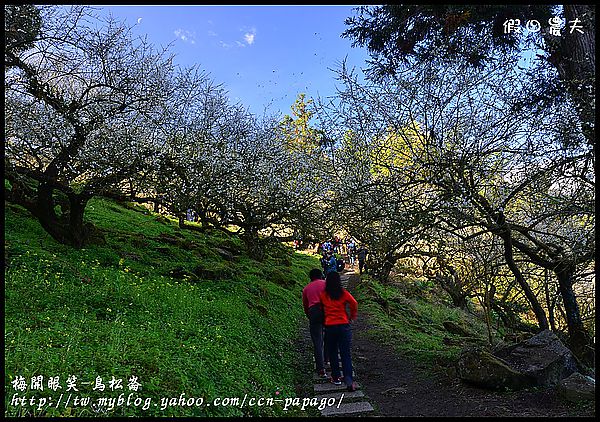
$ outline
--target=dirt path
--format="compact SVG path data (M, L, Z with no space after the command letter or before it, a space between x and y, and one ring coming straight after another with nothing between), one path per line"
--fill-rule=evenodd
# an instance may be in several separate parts
M569 405L562 402L553 388L507 393L492 392L463 384L457 379L440 372L428 370L424 367L420 367L414 362L401 356L389 346L379 343L367 332L371 327L370 317L359 309L359 318L353 325L353 364L359 374L363 390L379 416L525 416L546 417L583 416L594 417L595 409L582 409L575 405ZM357 275L350 275L348 288L351 292L360 280Z

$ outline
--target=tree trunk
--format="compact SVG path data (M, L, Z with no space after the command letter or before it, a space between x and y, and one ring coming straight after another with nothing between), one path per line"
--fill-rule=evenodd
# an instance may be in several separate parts
M373 275L376 279L382 282L387 282L397 259L390 254L386 254L380 262L369 260L369 273Z
M510 307L506 305L506 302L499 302L492 299L490 306L498 315L505 327L509 328L516 331L532 332L531 328L525 324L521 321L517 314L514 313Z
M86 226L84 223L84 216L85 208L89 199L82 195L71 195L69 198L69 235L71 238L71 244L77 248L81 248L85 243L88 237L88 231Z
M579 308L576 299L572 286L575 269L573 265L558 265L554 270L557 276L559 285L560 292L562 297L569 334L569 344L573 352L581 361L590 366L595 367L594 359L594 350L592 340L586 331L580 316Z
M244 231L240 237L244 243L246 247L248 253L250 257L258 261L262 261L264 259L266 251L264 242L261 240L257 230L245 228Z
M560 296L563 302L564 310L564 318L567 322L571 349L582 362L593 365L594 359L594 352L593 343L585 329L582 322L579 309L574 292L572 287L575 268L574 264L567 262L563 257L558 254L551 256L552 260L541 259L537 253L521 244L519 249L539 265L554 272L558 278ZM563 310L558 306L559 311Z
M550 328L544 311L532 290L524 278L517 265L514 260L510 230L508 228L504 228L504 230L499 234L503 241L504 249L504 255L506 263L515 277L516 280L521 287L536 317L540 330L545 330Z
M549 61L556 67L560 78L573 100L582 125L583 133L589 145L593 146L595 155L595 133L594 129L595 113L595 6L590 4L564 4L564 17L567 22L561 37L552 36L548 33L544 33L544 39L548 46L551 54ZM571 32L571 27L576 19L582 33L575 29Z
M381 274L383 278L383 280L388 280L395 263L396 260L389 256L386 256L386 257L382 265L381 272Z
M495 285L488 282L485 283L484 302L484 309L486 325L488 336L488 341L489 345L493 345L493 337L491 327L492 326L491 319L491 306L493 302L496 290Z
M578 19L582 26L583 34L576 31L565 31L564 37L561 37L561 44L564 61L559 70L567 84L567 88L575 101L581 122L584 135L590 144L595 148L595 136L594 132L595 110L595 6L589 5L564 4L564 13L566 21L570 22Z
M447 275L437 274L434 279L450 297L452 301L454 307L466 310L468 309L467 300L467 293L462 290L459 285L455 282L454 278L457 275L445 276Z
M76 248L80 248L84 245L88 238L88 231L83 219L85 208L89 199L88 196L73 194L69 194L68 210L63 210L63 215L59 219L54 209L55 202L53 196L54 188L46 183L40 182L37 193L36 207L32 211L39 221L44 230L60 243L70 245Z
M46 183L40 182L37 192L37 197L35 209L32 210L37 217L39 222L46 232L58 242L62 244L70 244L70 240L65 231L60 225L60 223L54 209L53 187Z
M548 271L549 270L545 269L544 282L544 287L546 300L546 304L548 311L548 315L550 326L552 331L557 332L554 314L554 302L550 296L549 284Z

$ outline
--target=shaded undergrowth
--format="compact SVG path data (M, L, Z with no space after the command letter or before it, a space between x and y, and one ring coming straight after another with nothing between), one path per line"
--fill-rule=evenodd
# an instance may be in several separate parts
M443 300L433 298L436 294L431 285L406 278L385 284L365 275L355 288L356 297L361 307L370 317L371 328L369 334L378 340L390 345L399 353L429 367L446 367L453 366L463 346L470 344L486 345L487 339L487 332L485 324L472 314L450 306ZM448 332L447 325L455 327L463 333Z

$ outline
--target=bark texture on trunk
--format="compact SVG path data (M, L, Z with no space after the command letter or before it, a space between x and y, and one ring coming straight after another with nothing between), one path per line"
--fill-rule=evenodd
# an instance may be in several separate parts
M522 274L514 259L511 234L509 229L506 228L499 234L503 241L504 249L504 254L505 260L509 268L515 277L516 280L522 289L537 319L540 330L550 329L545 312L537 299L537 298Z
M561 37L545 34L544 38L549 47L550 61L557 69L560 79L564 84L575 104L582 126L583 133L588 143L593 147L595 156L595 131L594 127L595 117L595 6L590 4L564 4L564 16L566 24Z
M593 343L583 324L580 314L579 308L573 288L573 276L575 272L575 267L567 265L560 265L556 267L555 272L558 279L560 292L562 297L569 334L569 345L574 354L584 363L589 366L595 367L595 351L592 345Z

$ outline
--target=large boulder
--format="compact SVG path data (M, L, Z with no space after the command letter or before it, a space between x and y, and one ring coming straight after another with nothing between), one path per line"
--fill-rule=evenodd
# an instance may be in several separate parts
M514 369L535 380L535 385L542 386L555 386L563 379L577 371L577 366L576 359L568 348L563 345L563 344L553 332L549 330L545 330L532 337L516 345L510 346L499 350L494 354L505 361Z
M467 348L461 353L457 365L458 375L462 380L473 383L483 387L495 389L502 388L509 388L514 390L534 386L555 386L562 380L577 371L576 361L570 350L563 345L555 334L548 330L545 330L523 342L500 349L493 354L480 348Z
M559 396L568 401L572 402L591 401L595 401L595 380L588 376L583 375L579 373L574 373L562 380L558 385L557 389Z
M494 389L509 388L515 390L527 387L533 384L532 380L523 374L513 369L505 362L501 359L496 357L487 351L479 347L468 347L462 351L458 361L457 368L458 375L462 380L485 388Z

